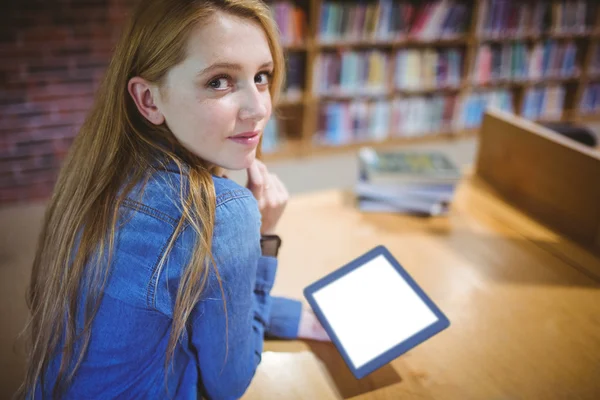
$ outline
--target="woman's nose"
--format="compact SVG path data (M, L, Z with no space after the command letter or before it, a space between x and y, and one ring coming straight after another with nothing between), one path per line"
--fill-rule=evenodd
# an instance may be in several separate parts
M241 108L239 114L240 119L245 120L250 120L259 121L265 118L267 114L268 102L270 98L268 93L261 92L254 86L245 91L244 100Z

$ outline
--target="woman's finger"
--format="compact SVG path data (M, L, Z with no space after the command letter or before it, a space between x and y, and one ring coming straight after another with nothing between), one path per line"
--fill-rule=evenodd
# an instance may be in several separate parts
M271 180L275 183L273 183L276 187L281 197L282 198L287 201L288 197L289 199L289 194L286 187L277 175L273 175L273 179Z
M277 175L273 174L272 173L271 180L271 184L273 185L273 189L276 191L278 200L280 204L284 204L287 203L288 197L287 191L285 187Z

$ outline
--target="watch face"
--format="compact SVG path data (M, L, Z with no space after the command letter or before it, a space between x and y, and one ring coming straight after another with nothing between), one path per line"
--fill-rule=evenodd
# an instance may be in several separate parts
M276 235L271 235L267 236L263 236L261 239L261 245L262 251L264 255L271 255L276 256L279 248L281 244L281 239Z

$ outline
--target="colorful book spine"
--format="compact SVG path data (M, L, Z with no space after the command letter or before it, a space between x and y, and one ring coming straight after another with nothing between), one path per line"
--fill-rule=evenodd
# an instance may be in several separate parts
M521 112L522 116L528 119L535 120L560 120L562 116L564 103L565 91L564 87L560 86L550 86L546 87L536 87L528 88L524 96Z
M577 46L573 41L559 42L552 40L535 43L533 48L529 51L526 44L520 42L497 44L488 43L480 46L475 57L472 77L472 81L477 84L482 84L507 81L537 80L543 78L555 78L560 77L565 78L576 77L579 73L579 68L577 64Z
M378 0L380 1L356 2L326 1L321 4L318 31L319 40L323 43L340 42L349 42L367 40L387 41L403 39L409 37L414 39L427 41L442 38L449 38L464 35L467 29L470 17L467 5L449 0L442 0L422 2L389 0Z
M276 151L280 147L281 143L278 124L276 118L272 116L263 130L262 145L261 149L263 153L271 153Z
M404 49L397 52L395 58L394 78L396 88L403 90L418 90L438 88L447 88L458 87L461 82L463 57L463 52L459 49L450 48L442 50L438 49Z
M383 94L387 91L386 82L389 65L389 54L378 50L369 51L344 51L336 53L320 53L316 58L314 67L315 75L312 92L316 95L340 96L355 95L376 95Z
M304 72L305 70L305 56L303 53L293 52L289 52L286 56L287 70L286 74L285 87L283 93L284 98L289 101L299 101L302 97L305 78Z
M570 1L554 2L553 5L552 31L558 34L580 34L588 32L594 26L598 3L597 0L568 0Z
M552 11L551 2L543 0L534 1L510 0L480 0L477 30L477 34L483 38L521 37L525 35L538 35L547 31L551 28L552 22Z
M390 117L390 102L382 100L376 101L356 100L347 102L325 102L320 109L318 121L318 127L315 139L317 144L335 146L370 141L382 141L388 138Z
M270 9L279 29L281 41L283 45L299 45L303 43L305 39L307 31L307 23L305 10L296 6L293 2L287 1L279 1L270 4Z
M452 127L455 110L456 100L456 95L431 95L427 96L413 96L397 98L393 100L392 107L392 117L391 126L394 136L401 137L416 137L440 133L449 131Z
M453 125L453 129L470 129L477 128L481 125L484 113L487 108L494 108L513 113L513 97L511 91L504 89L497 90L490 90L473 92L463 97L458 104Z
M516 43L492 44L483 44L478 50L474 62L472 80L474 83L481 84L505 81L518 81L527 79L528 75L528 67L529 55L525 43L515 42Z
M595 83L586 86L583 93L579 106L579 109L582 114L599 113L600 111L600 83Z

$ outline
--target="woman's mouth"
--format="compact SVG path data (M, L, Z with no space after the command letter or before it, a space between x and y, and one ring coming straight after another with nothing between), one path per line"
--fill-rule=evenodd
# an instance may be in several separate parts
M260 139L260 131L252 131L250 132L245 132L228 137L228 139L236 143L249 146L254 146L258 144Z

